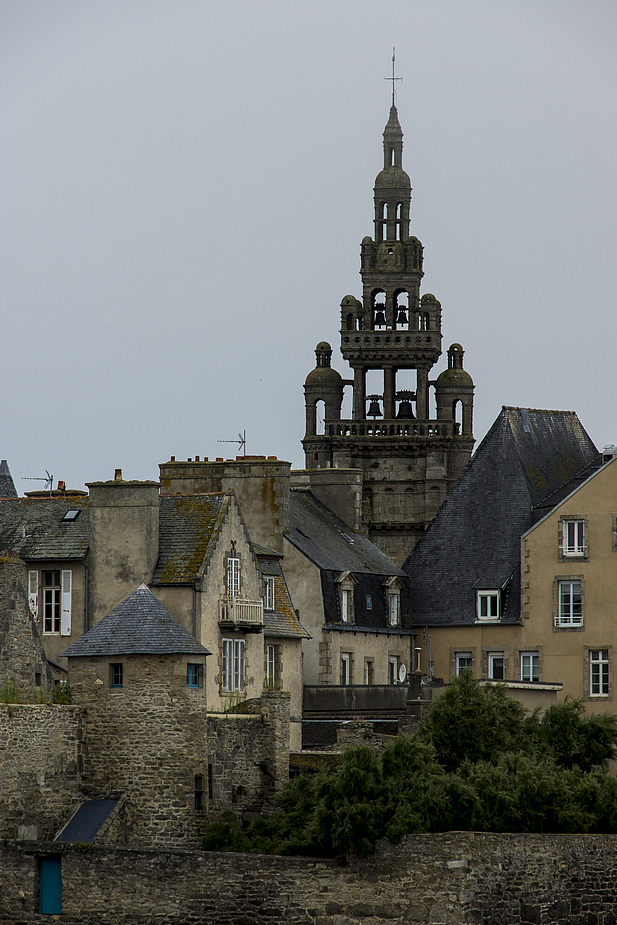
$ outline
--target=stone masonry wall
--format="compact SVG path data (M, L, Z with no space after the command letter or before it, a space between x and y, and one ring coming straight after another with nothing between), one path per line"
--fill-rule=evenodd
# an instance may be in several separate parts
M72 706L53 704L0 704L0 838L15 838L21 836L32 838L52 838L80 800L79 783L83 723L81 710Z
M6 556L0 558L0 687L11 681L16 682L22 695L38 686L47 692L52 688L51 676L37 627L30 611L25 590L27 586L27 572L25 563L18 558Z
M532 925L614 925L617 915L617 836L563 836L456 833L407 837L400 846L383 845L373 858L340 867L328 860L198 852L94 848L88 850L32 842L6 844L0 855L0 922L21 925L45 920L38 912L38 857L57 852L62 855L62 921L68 925L181 925L264 925L279 922L289 925L387 925L417 923L429 925Z
M86 740L84 748L84 788L96 796L118 791L125 794L125 835L130 845L179 845L195 843L205 826L204 813L195 810L196 778L207 781L206 688L187 688L187 662L201 662L203 675L203 656L131 655L106 658L70 658L69 674L72 701L86 709ZM123 663L123 687L111 687L111 663Z

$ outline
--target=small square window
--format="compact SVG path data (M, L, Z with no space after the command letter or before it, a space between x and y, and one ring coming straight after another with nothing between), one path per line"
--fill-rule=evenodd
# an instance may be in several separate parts
M500 598L500 592L496 590L489 591L477 591L477 616L478 620L486 621L493 620L498 620L500 616L500 610L499 606Z
M197 663L187 663L187 687L192 688L200 688L200 680L201 674L200 670L201 666Z
M123 687L123 663L110 663L110 683L112 687L119 688Z
M459 676L465 671L473 671L473 658L471 652L456 652L456 675Z

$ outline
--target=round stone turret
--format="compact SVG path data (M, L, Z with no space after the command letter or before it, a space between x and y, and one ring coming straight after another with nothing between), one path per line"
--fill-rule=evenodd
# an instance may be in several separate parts
M306 436L312 436L317 434L317 406L322 400L324 404L323 415L323 420L338 420L340 416L343 397L343 381L341 375L331 367L332 348L328 342L319 342L315 350L316 358L316 366L308 375L304 384L306 413Z
M441 420L453 420L455 424L455 435L471 435L473 431L473 402L474 384L470 375L463 367L464 350L460 344L456 343L451 345L448 351L448 368L440 374L435 383L435 391L437 407L437 417Z

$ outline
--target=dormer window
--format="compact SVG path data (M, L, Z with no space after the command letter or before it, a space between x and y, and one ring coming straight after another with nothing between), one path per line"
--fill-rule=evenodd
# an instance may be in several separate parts
M265 580L266 589L263 601L264 610L274 610L274 593L275 581L274 577L268 576Z
M497 621L500 617L500 594L499 590L477 591L477 619L480 621Z
M354 588L356 581L351 572L348 571L340 574L336 581L339 586L339 593L340 621L346 623L355 622L354 609Z

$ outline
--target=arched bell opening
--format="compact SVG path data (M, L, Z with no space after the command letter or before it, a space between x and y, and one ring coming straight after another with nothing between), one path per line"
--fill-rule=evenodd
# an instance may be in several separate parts
M409 320L410 316L409 309L409 296L408 292L404 290L400 290L394 294L395 306L395 310L394 314L395 322L395 330L409 330Z
M325 435L325 402L322 400L318 400L315 404L315 410L316 428L315 433L318 435Z
M379 330L385 328L387 324L386 313L386 293L382 290L375 290L372 295L372 321L374 330Z
M463 407L461 399L457 399L452 402L452 418L454 425L454 434L457 435L461 433L463 418Z
M427 312L419 312L419 330L424 331L430 330L430 314Z

